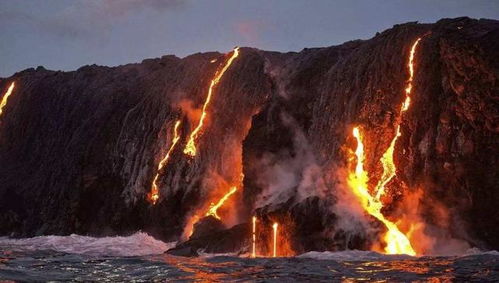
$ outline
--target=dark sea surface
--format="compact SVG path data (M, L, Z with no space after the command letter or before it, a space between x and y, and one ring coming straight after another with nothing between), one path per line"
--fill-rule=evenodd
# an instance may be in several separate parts
M371 281L406 282L417 281L424 282L431 281L470 282L499 281L499 253L495 251L487 252L470 251L468 254L459 256L433 257L388 256L372 252L358 251L330 252L312 252L290 258L259 258L255 259L226 255L206 255L196 258L175 257L162 253L173 245L158 241L143 233L138 233L128 237L93 238L75 235L62 237L56 236L48 236L17 240L0 238L0 280L27 281L146 281L201 282L225 281L264 282L302 282L311 281L338 282Z

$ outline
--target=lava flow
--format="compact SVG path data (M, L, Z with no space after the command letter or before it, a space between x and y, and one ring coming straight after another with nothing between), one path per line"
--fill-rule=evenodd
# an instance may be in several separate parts
M274 223L272 227L273 227L273 257L276 257L277 255L277 237L278 223Z
M220 216L217 214L217 210L227 201L229 197L237 191L237 187L233 186L235 187L231 187L231 190L227 193L215 204L216 203L211 203L211 204L208 210L205 214L205 216L210 216L214 217L219 220L221 220ZM187 221L185 225L184 231L182 235L182 238L188 238L193 234L194 230L194 225L202 218L198 215L200 215L198 212L194 213Z
M400 130L400 118L403 113L409 109L411 99L410 95L412 91L414 74L414 60L416 49L421 39L422 38L418 38L413 44L410 51L408 66L409 72L409 78L408 78L405 90L405 95L406 95L401 107L399 118L397 122L395 135L391 142L389 147L385 152L380 160L382 164L383 168L383 173L381 178L377 185L375 190L376 194L376 198L378 199L384 194L386 185L396 174L396 168L393 157L395 145L398 138L401 135Z
M207 107L209 106L213 92L214 87L219 83L224 74L230 66L235 58L239 56L239 47L236 47L233 51L232 55L221 70L219 70L215 73L215 77L212 79L205 102L202 109L202 113L197 126L191 133L188 142L185 147L183 152L191 157L195 156L197 152L196 143L196 139L203 127L204 121L207 115Z
M211 204L209 209L207 213L206 212L206 216L212 216L220 220L220 218L218 214L217 215L217 210L221 207L228 198L237 191L237 187L233 186L230 191L221 198L216 204L212 203Z
M252 219L252 257L255 258L256 258L256 220L257 220L255 216L253 216Z
M416 255L416 254L407 236L399 230L396 224L385 218L381 211L384 205L381 198L385 192L385 187L396 175L396 166L394 162L394 150L397 139L401 134L400 130L401 116L409 108L411 99L410 95L413 87L414 69L414 59L417 47L421 39L419 37L413 44L410 51L408 66L409 72L409 77L406 84L405 93L405 98L402 104L399 116L396 123L396 130L395 135L389 146L380 159L383 167L383 173L375 188L375 197L372 196L368 188L368 173L364 171L363 164L365 157L364 148L360 131L356 126L353 130L353 135L357 141L357 147L355 153L357 162L355 168L355 172L349 174L348 183L351 188L360 201L362 206L368 213L376 218L384 224L388 230L384 236L384 240L386 244L385 252L389 254L401 254Z
M385 252L392 254L403 254L414 255L416 254L408 239L398 228L394 223L385 218L381 211L383 204L379 198L375 198L368 192L368 175L362 166L365 159L364 148L359 130L356 126L353 130L353 134L357 141L357 148L355 152L357 161L354 173L349 173L348 182L354 193L359 199L364 210L376 218L384 224L388 230L384 237L386 244Z
M182 121L178 120L177 120L174 126L173 137L172 143L169 149L163 159L159 162L157 170L157 172L154 179L153 180L151 190L149 194L148 195L148 199L152 204L156 204L156 203L159 198L159 189L157 183L157 181L159 177L159 173L162 168L166 165L173 150L178 142L180 138L179 134L178 133L178 129Z
M2 114L4 106L7 104L7 101L13 90L15 86L15 82L12 82L11 84L4 95L0 104L0 117Z

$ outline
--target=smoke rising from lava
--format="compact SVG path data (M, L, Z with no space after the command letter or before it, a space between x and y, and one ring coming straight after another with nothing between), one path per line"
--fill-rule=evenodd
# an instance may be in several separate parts
M465 238L469 238L464 231L464 228L458 219L452 219L451 213L447 207L440 203L437 199L431 198L425 193L423 188L417 188L405 193L403 199L393 214L399 218L401 223L414 223L405 228L409 230L408 235L418 254L433 255L456 255L463 254L472 247L466 241L458 239L452 236L451 230L459 231L460 237ZM433 221L428 221L428 217Z
M321 168L317 163L309 143L305 135L293 118L285 113L281 113L280 118L283 124L289 128L293 135L292 142L292 149L284 149L277 153L265 153L255 166L259 169L257 179L257 184L264 190L258 196L255 208L283 203L292 198L298 203L311 196L323 196L326 190L322 174Z

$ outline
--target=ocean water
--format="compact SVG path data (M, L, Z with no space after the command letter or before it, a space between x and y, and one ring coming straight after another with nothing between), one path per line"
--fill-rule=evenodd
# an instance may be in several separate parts
M309 252L292 258L255 258L239 257L229 254L219 255L205 254L197 258L185 258L163 254L175 243L165 243L157 240L144 233L137 233L128 237L116 237L96 238L76 235L66 236L46 236L23 239L14 239L0 238L0 280L25 281L154 281L191 282L241 281L248 282L304 282L309 281L322 282L385 281L395 282L426 281L470 282L499 281L499 253L495 251L483 252L472 250L465 254L457 256L437 257L388 256L373 252L359 251L327 252Z

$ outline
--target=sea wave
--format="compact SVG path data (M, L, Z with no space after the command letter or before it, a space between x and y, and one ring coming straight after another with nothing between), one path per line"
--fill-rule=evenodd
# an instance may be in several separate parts
M204 250L200 249L202 250L198 250L198 253L200 257L205 258L224 257L249 257L249 254L248 256L244 255L240 255L236 252L226 253L208 253L204 252Z
M499 252L495 250L483 250L476 248L470 248L462 255L460 255L464 257L469 256L488 255L490 255L499 256Z
M370 251L350 250L345 251L341 251L333 252L328 251L322 252L313 251L302 254L296 257L301 258L308 258L322 260L350 261L374 261L397 260L402 260L414 258L408 255L388 255Z
M5 238L0 238L0 246L8 247L9 249L28 250L52 250L60 252L98 256L138 256L162 254L167 250L173 247L175 243L166 243L156 239L144 232L138 232L129 236L99 237L92 237L73 234L69 236L41 236L30 238L17 239Z
M332 252L328 251L322 252L313 251L302 254L296 257L301 258L308 258L320 260L350 261L386 261L397 260L416 259L419 257L414 257L407 255L391 255L383 254L371 251L348 250L346 251L340 251ZM473 248L468 250L462 254L457 254L450 256L458 258L473 256L479 256L486 255L499 256L499 252L494 250L485 251L475 248ZM437 257L439 255L432 255ZM429 255L431 257L433 256Z

